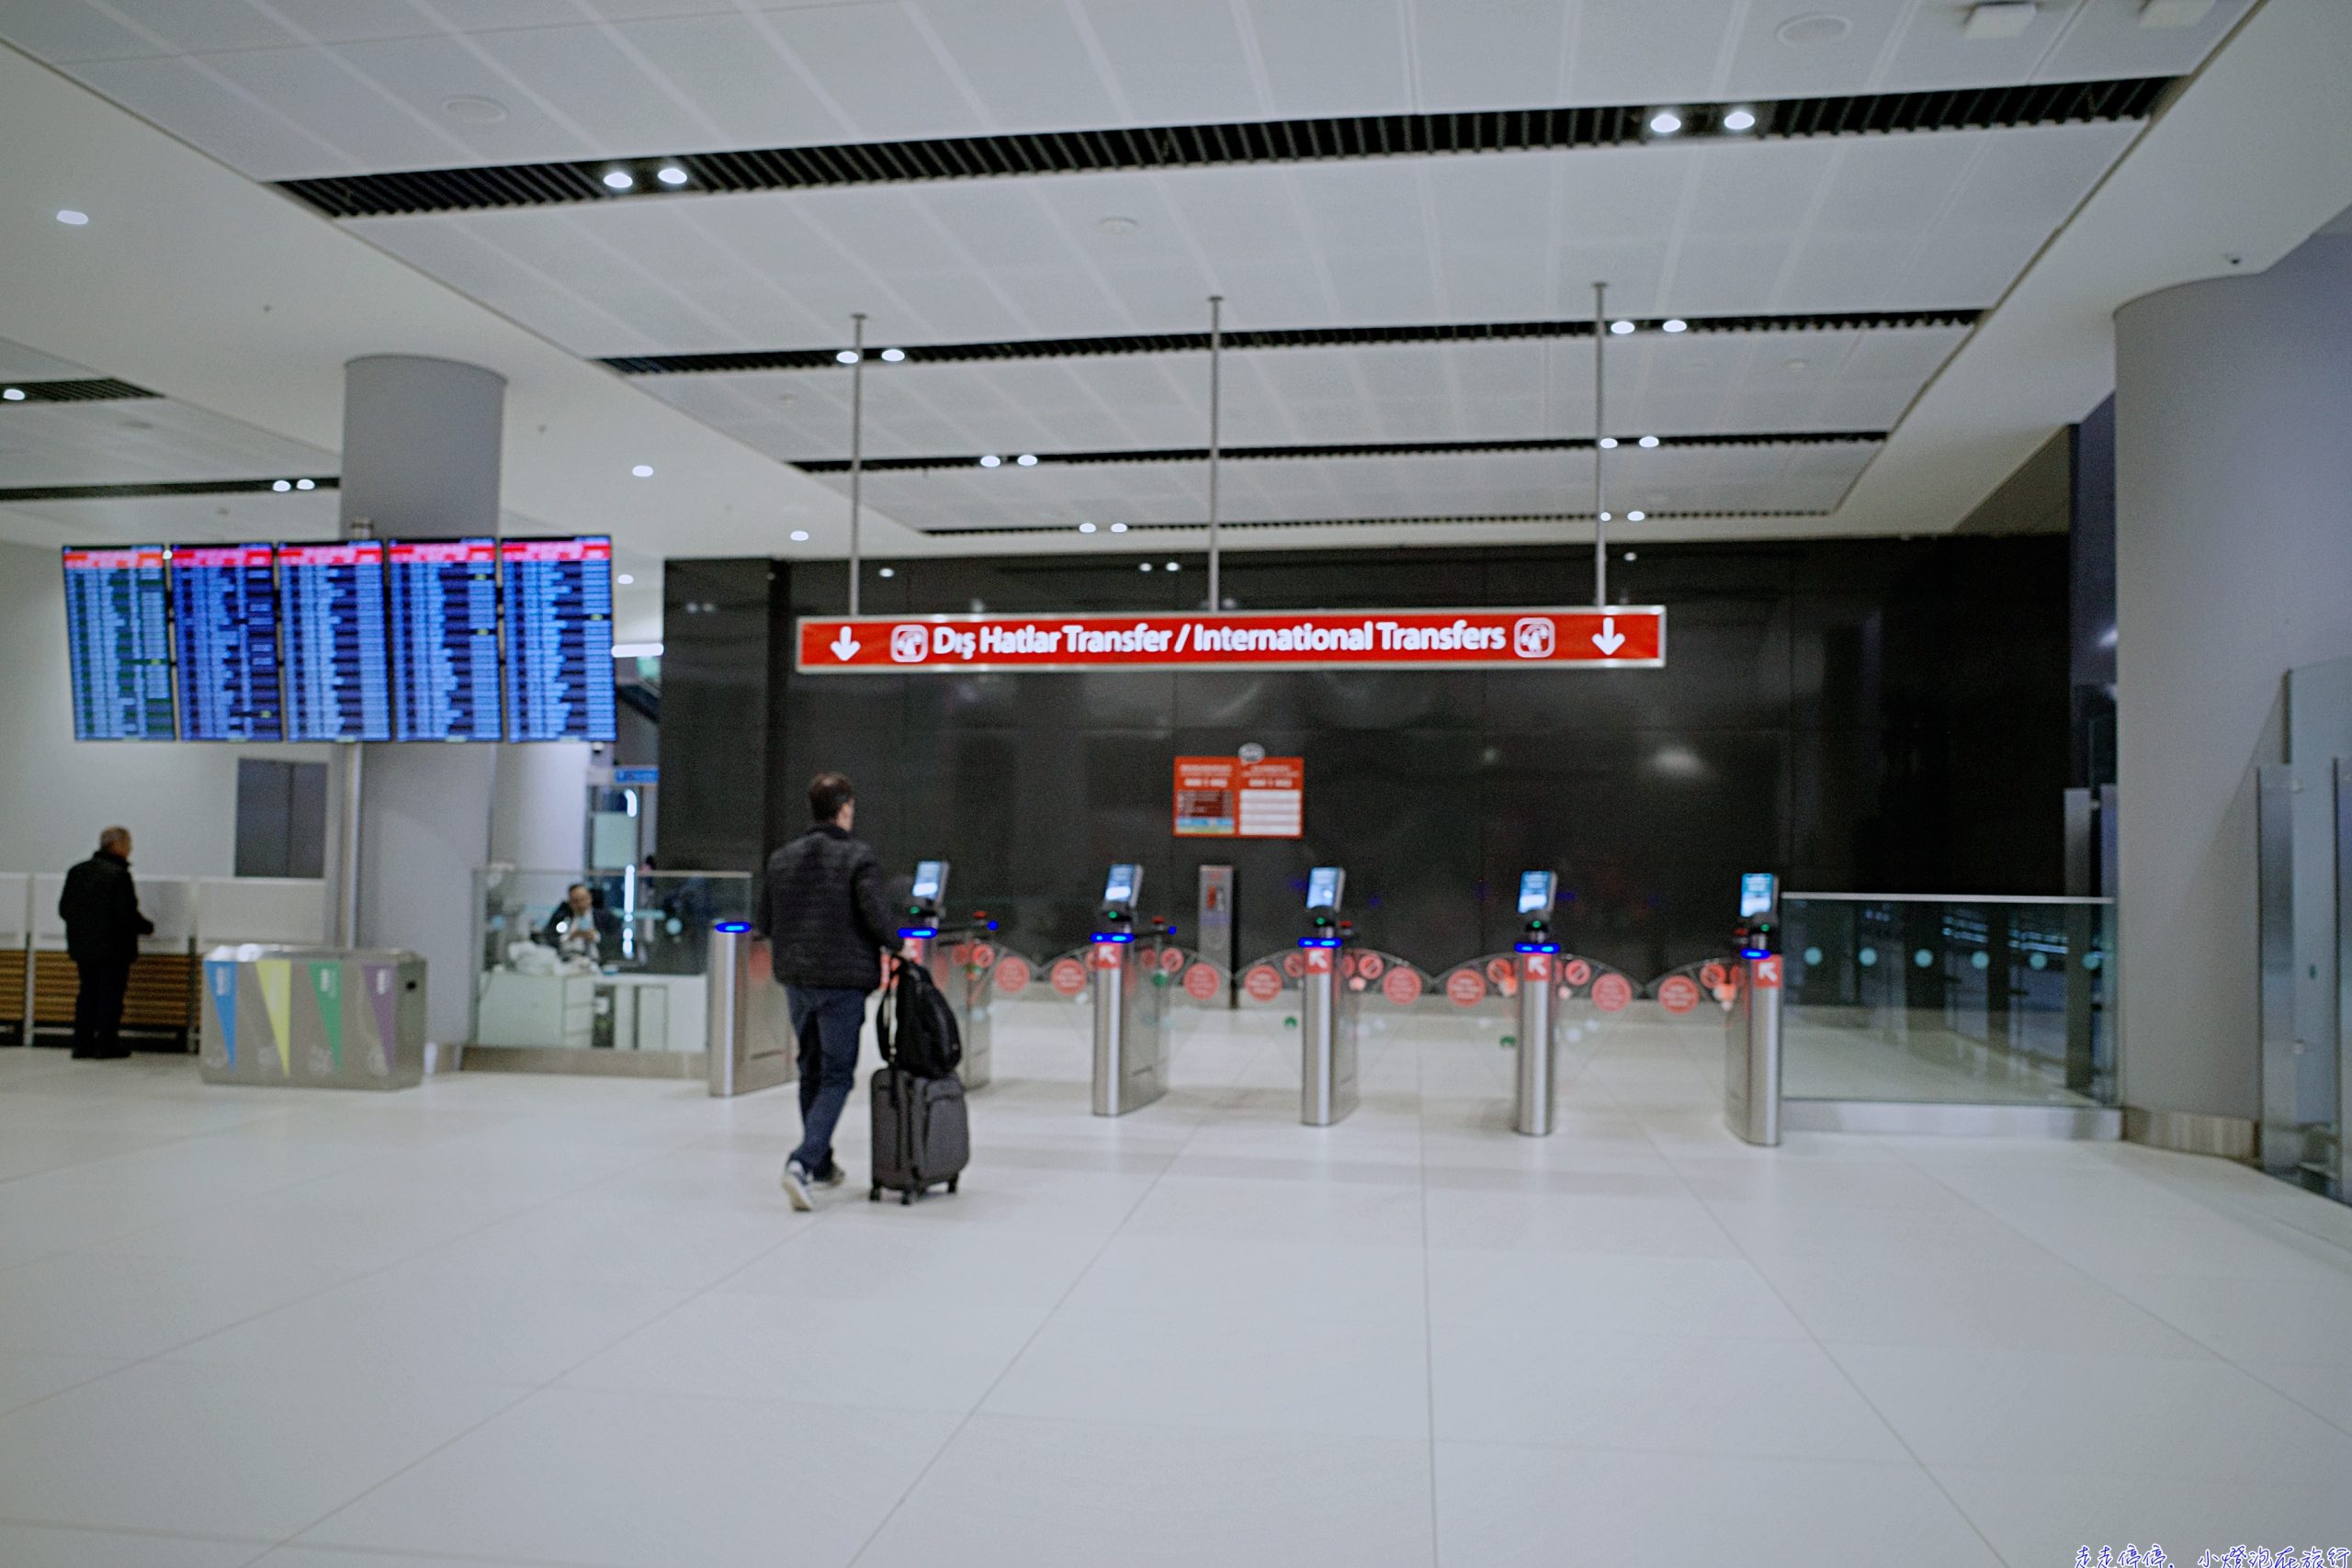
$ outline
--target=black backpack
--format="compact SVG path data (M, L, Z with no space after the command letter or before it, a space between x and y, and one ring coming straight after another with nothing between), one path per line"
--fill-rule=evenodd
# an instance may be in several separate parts
M946 998L922 964L903 963L897 967L895 986L877 1012L876 1032L881 1056L887 1065L910 1076L925 1078L945 1077L955 1073L962 1058L960 1032Z

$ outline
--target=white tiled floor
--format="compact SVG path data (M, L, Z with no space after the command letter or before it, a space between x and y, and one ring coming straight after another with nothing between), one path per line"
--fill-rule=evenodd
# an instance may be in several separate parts
M2126 1146L1801 1135L1775 1152L1736 1144L1714 1110L1714 1031L1629 1019L1569 1063L1559 1134L1537 1142L1506 1130L1510 1057L1490 1042L1410 1023L1367 1051L1364 1108L1337 1129L1296 1126L1294 1046L1265 1016L1188 1042L1169 1099L1118 1122L1087 1115L1080 1041L1062 1020L1001 1030L997 1085L973 1098L977 1157L960 1194L902 1210L848 1188L795 1216L775 1184L797 1123L790 1091L712 1103L694 1085L472 1075L392 1097L209 1089L178 1060L74 1065L53 1052L0 1052L0 1563L11 1568L1080 1568L1880 1562L2055 1568L2083 1546L2161 1540L2176 1562L2237 1543L2352 1544L2352 1213L2233 1166ZM863 1105L853 1105L842 1152L864 1168Z

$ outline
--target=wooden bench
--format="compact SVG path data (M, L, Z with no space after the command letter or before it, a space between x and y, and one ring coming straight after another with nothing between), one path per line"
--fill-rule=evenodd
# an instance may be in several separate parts
M23 1043L25 988L27 971L27 954L22 945L0 950L0 1038L17 1043Z
M141 1036L168 1035L185 1051L195 1048L200 969L197 960L187 953L141 953L130 971L123 1021L125 1033ZM71 1034L80 976L71 958L63 951L40 950L34 953L33 1021L35 1034Z

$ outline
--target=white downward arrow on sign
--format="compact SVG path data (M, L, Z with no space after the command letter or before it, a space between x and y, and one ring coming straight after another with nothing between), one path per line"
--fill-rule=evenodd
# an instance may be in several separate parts
M830 646L839 660L846 662L857 652L861 645L852 635L850 629L844 626Z
M1605 657L1612 657L1627 639L1625 636L1615 630L1613 616L1604 616L1602 632L1593 634L1591 640Z

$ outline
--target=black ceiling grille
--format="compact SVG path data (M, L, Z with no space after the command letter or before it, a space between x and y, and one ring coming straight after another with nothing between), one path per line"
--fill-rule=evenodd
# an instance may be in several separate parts
M1591 523L1590 512L1533 514L1480 514L1452 516L1404 516L1329 519L1220 521L1219 529L1342 528L1395 525L1562 525ZM1769 520L1831 516L1829 512L1815 510L1724 512L1653 512L1645 514L1648 522L1702 519ZM1012 525L936 527L918 530L928 536L1068 535L1075 531L1069 525ZM1192 522L1130 523L1124 525L1125 533L1205 532L1206 519Z
M6 401L62 402L155 399L162 395L116 378L101 378L8 382L6 388L25 393L23 400L9 399Z
M1643 142L1655 106L1619 105L1092 130L686 153L667 157L424 170L281 181L280 188L334 218L654 198L673 195L787 190L1091 172L1151 170L1618 146ZM1673 107L1684 128L1672 141L1779 139L1900 133L2145 118L2174 78L2155 77ZM1749 129L1727 130L1722 120L1736 109L1756 117ZM684 183L672 186L658 177L663 166L684 172ZM629 177L619 191L605 182L620 172Z
M1591 449L1595 440L1588 436L1378 444L1342 444L1222 447L1221 458L1234 461L1288 460L1519 453ZM1886 440L1883 431L1846 431L1657 435L1660 447L1783 446L1874 444ZM1207 460L1206 447L1035 453L1038 466L1193 463ZM981 468L980 454L974 455L867 457L862 464L867 473ZM793 467L817 474L847 472L851 465L846 458L796 460ZM1621 438L1620 451L1638 450L1632 436ZM1013 456L1000 453L1000 467L1014 468Z
M39 487L0 489L0 503L259 493L271 493L278 482L293 482L289 479L261 479ZM330 476L309 476L314 490L332 491L340 487L337 478Z
M1224 347L1235 351L1346 346L1437 344L1532 339L1584 338L1593 335L1590 320L1533 320L1530 321L1236 331L1224 333ZM910 363L957 363L1208 352L1207 332L894 345ZM1697 317L1686 318L1683 335L1971 327L1983 312L1967 310ZM837 368L846 344L832 347L611 357L601 362L631 376ZM1666 318L1623 318L1633 321L1637 333L1660 332Z

